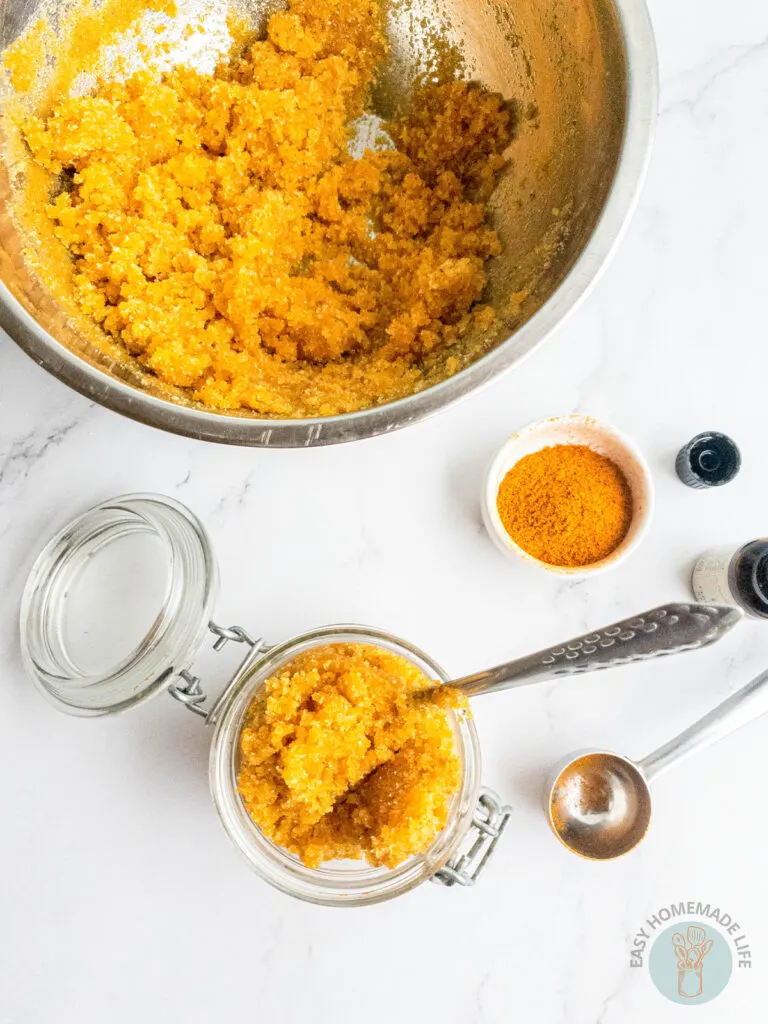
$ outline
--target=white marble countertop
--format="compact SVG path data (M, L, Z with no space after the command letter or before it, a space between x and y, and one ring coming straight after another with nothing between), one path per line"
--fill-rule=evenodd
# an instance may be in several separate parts
M648 1020L763 1021L768 947L763 767L768 720L756 723L659 781L652 830L639 851L615 863L595 864L574 859L550 836L538 801L545 772L563 753L592 743L642 756L768 665L768 626L750 622L710 651L599 676L533 688L475 702L487 782L515 807L512 825L475 890L426 886L392 903L354 911L327 910L290 900L249 873L219 827L207 793L205 728L168 699L112 719L82 720L61 716L42 702L22 673L17 640L18 601L32 553L57 524L92 502L128 491L163 491L187 503L209 527L223 571L219 615L278 639L328 621L375 624L414 641L456 674L488 665L664 601L687 598L691 561L706 547L765 534L768 498L763 417L768 360L764 336L768 76L768 7L756 1L651 0L661 59L661 115L650 173L636 216L610 269L576 315L530 360L482 392L423 425L354 446L296 451L228 449L162 434L89 403L34 366L7 338L0 339L0 636L3 871L0 883L0 1020L14 1024L127 1024L137 1020L335 1022L639 1024ZM493 548L480 523L478 496L486 462L508 433L535 418L572 411L586 412L619 425L645 451L657 484L657 515L642 551L612 574L582 583L565 582L506 560ZM690 1012L661 998L644 970L630 968L630 938L656 910L680 899L727 907L748 933L756 968L737 972L719 999ZM673 475L675 449L702 428L728 431L742 447L744 466L736 482L716 492L687 491Z

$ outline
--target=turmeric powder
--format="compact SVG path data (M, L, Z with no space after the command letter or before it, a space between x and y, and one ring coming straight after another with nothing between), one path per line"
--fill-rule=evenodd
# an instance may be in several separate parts
M500 485L497 497L497 507L503 526L517 545L539 561L559 567L587 566L603 560L625 539L632 517L632 495L625 476L613 461L584 445L562 444L542 449L520 459L509 471Z

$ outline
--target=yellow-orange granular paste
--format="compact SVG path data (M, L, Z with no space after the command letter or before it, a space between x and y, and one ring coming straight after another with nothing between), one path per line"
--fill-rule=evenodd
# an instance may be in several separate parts
M500 484L497 496L497 509L503 526L518 546L539 560L553 566L576 567L591 565L609 556L626 537L631 524L633 508L631 488L621 469L610 459L585 445L559 444L528 454L513 465Z
M414 693L433 683L414 665L387 650L365 644L332 644L303 652L270 678L248 709L240 737L238 787L248 813L268 838L296 855L310 868L335 859L366 859L370 864L394 867L412 855L426 850L446 823L452 798L461 783L461 766L450 721L444 708L427 699L414 700ZM466 707L463 698L454 696L454 703Z
M92 95L58 100L48 116L28 118L23 130L34 159L66 185L49 208L58 236L75 260L74 284L80 308L163 383L185 389L191 397L217 410L248 409L267 416L300 417L346 413L410 394L425 386L426 368L445 352L442 377L459 368L449 346L493 324L493 312L480 301L486 282L485 261L500 251L499 238L486 222L486 204L511 136L510 115L498 96L460 81L417 89L409 115L387 127L396 148L352 159L348 154L352 121L363 113L376 69L386 53L381 7L376 0L293 0L288 10L271 16L263 39L250 43L209 76L181 66L159 78L143 71L123 81L101 81Z

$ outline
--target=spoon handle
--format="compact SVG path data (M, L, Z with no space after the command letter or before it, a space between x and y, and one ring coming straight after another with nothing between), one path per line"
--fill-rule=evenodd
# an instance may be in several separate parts
M768 671L765 671L699 720L638 763L649 781L678 762L707 747L768 712Z
M564 676L617 666L669 654L700 648L721 639L742 617L741 611L735 607L697 604L668 604L567 641L556 646L476 674L452 681L450 685L461 690L467 696L498 691Z

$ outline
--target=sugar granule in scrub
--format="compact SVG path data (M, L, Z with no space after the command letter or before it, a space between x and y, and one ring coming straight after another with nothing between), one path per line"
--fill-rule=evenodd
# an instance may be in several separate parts
M293 853L311 868L335 859L365 860L370 864L393 868L411 856L426 851L447 822L452 799L461 784L462 770L450 717L440 703L413 696L435 683L413 664L388 650L365 644L331 644L301 653L269 678L248 709L239 741L238 789L248 813L269 840ZM453 693L452 706L467 708L465 699Z
M497 509L504 528L517 545L540 562L559 567L575 567L591 565L609 556L626 537L632 518L632 495L624 474L612 460L584 445L561 445L545 448L521 458L507 473L498 490Z

